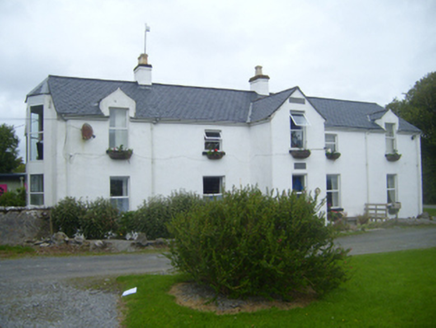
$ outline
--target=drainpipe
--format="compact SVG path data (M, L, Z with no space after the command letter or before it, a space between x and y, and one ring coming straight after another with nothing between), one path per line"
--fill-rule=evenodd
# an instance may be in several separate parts
M418 190L417 189L418 195L418 200L417 198L418 204L418 211L417 215L423 213L423 209L422 190L422 182L421 161L421 154L420 139L420 135L417 135L415 138L416 147L417 151L416 150L417 156L417 165L416 170L417 174Z
M151 135L150 139L151 141L151 148L150 146L151 152L151 193L153 197L155 194L155 167L154 148L154 126L156 123L156 121L154 121L151 125L150 131Z
M69 150L68 136L69 124L69 120L66 120L65 131L64 151L65 166L66 182L66 188L65 193L66 191L66 197L69 197L70 195L70 160L71 158Z
M370 203L370 186L369 167L369 159L368 138L369 132L365 132L365 161L366 169L366 186L367 192L366 199L366 203Z

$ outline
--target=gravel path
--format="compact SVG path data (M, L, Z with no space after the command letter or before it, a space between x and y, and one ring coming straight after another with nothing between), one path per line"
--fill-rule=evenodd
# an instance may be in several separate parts
M121 297L119 292L111 292L84 288L75 281L71 281L72 278L80 278L82 282L93 280L105 281L108 276L117 276L135 273L158 272L165 272L171 268L169 260L158 254L121 254L123 255L26 258L0 261L0 328L22 327L119 327L117 304ZM383 252L417 248L436 247L436 226L431 227L407 228L398 227L374 231L363 234L338 238L336 242L346 248L353 248L351 254L359 254Z
M171 268L169 260L159 254L119 254L115 255L93 256L51 257L24 258L0 261L0 328L19 327L103 327L107 328L119 327L117 304L121 297L119 292L98 290L86 288L90 282L102 282L116 276L130 274L137 274L155 272L165 272Z
M119 327L118 321L117 302L119 295L95 290L74 288L65 282L58 281L54 282L42 281L33 282L29 281L18 284L4 283L0 283L1 296L0 301L0 327L96 327Z

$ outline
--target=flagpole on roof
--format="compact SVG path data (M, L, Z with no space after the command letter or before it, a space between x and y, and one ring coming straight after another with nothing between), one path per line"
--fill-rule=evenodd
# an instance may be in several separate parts
M144 40L144 54L146 54L146 40L147 32L150 32L150 27L146 24L145 23L145 27Z

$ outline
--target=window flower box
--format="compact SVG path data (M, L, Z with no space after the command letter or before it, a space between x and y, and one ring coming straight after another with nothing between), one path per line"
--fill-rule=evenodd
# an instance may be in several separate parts
M398 214L398 213L401 208L401 203L399 202L394 202L396 203L391 203L387 205L389 215L390 214L396 214L394 215Z
M290 150L289 153L296 159L303 159L308 158L311 154L310 150L306 149L299 149L297 150Z
M334 160L338 159L341 155L341 153L337 152L326 152L326 158L330 160Z
M133 150L131 149L123 149L123 148L122 144L120 147L117 147L109 148L106 152L109 156L111 159L118 160L126 160L130 159L133 153Z
M386 154L385 155L386 159L391 162L393 162L398 161L401 157L402 155L395 152L396 153Z
M208 159L215 160L221 159L226 153L224 151L220 151L217 149L212 149L214 150L204 151L202 154L207 156Z

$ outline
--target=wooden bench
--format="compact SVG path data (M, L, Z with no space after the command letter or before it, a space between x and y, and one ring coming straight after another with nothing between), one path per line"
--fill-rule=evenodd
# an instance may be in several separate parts
M388 204L384 203L366 203L365 206L365 212L369 219L372 221L382 220L383 221L387 219L388 219Z

